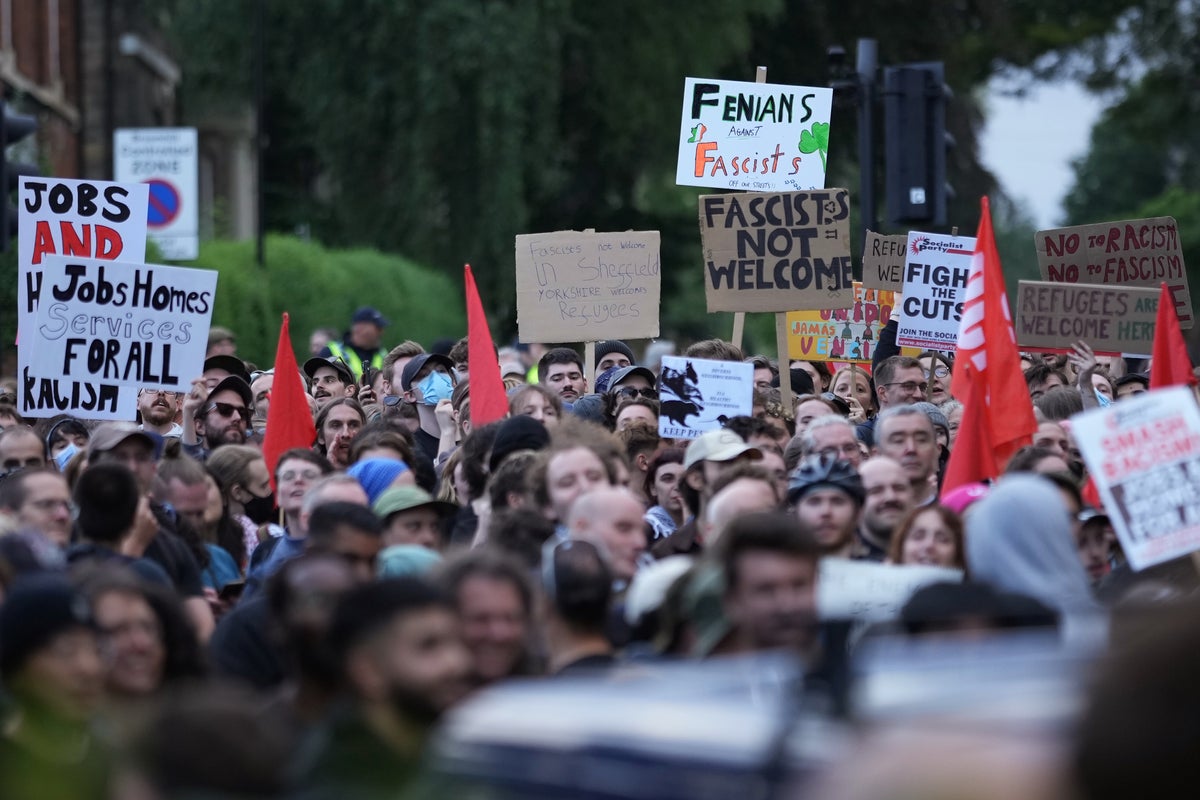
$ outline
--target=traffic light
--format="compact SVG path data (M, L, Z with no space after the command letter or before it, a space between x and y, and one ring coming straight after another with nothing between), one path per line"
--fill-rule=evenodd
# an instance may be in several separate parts
M934 226L945 226L947 197L953 194L946 182L946 155L955 142L945 131L945 108L951 93L944 83L944 69L941 61L889 67L884 70L886 191L889 222L898 225L924 224Z
M0 181L0 191L4 192L0 200L0 252L7 252L10 240L17 235L18 218L17 209L12 200L21 176L37 174L36 169L28 165L9 162L7 152L8 147L21 141L36 131L38 126L34 116L12 113L4 100L0 99Z

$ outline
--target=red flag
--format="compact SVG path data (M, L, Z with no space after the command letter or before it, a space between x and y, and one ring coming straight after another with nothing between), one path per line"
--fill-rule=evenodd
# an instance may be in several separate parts
M978 475L968 479L975 480L1000 474L1013 453L1029 442L1038 427L1021 368L1006 293L1003 273L993 233L988 197L981 199L981 215L974 256L965 294L952 381L952 392L964 402L964 429L967 415L977 413L988 437L974 441L987 443L995 466L989 475ZM978 408L973 410L968 406L971 400Z
M964 382L965 392L957 397L963 404L963 413L955 443L946 466L941 489L943 495L960 486L999 477L1003 465L998 464L987 418L987 407L980 394L983 381L974 378L967 366L968 380Z
M303 380L291 345L289 333L289 315L285 312L282 317L282 322L274 365L274 378L263 446L263 455L271 477L271 486L275 487L274 475L279 457L290 448L311 448L316 438L316 431Z
M499 368L493 341L471 269L469 265L464 265L464 274L468 324L468 350L470 393L470 414L473 427L478 427L503 418L509 413L509 405Z
M1177 385L1196 385L1197 382L1182 333L1174 299L1164 281L1161 285L1160 297L1157 312L1150 375L1150 388L1154 389Z

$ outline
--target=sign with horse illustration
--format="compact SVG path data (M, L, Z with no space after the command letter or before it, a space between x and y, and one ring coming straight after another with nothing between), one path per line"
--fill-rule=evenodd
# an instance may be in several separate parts
M749 363L720 361L668 356L663 358L659 389L661 405L658 431L662 437L681 439L695 438L710 430L719 429L728 418L751 415L753 390L753 365Z

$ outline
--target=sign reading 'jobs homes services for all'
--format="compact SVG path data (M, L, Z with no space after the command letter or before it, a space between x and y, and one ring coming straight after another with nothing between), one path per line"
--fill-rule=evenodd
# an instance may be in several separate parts
M754 191L804 190L824 187L828 151L832 89L710 79L687 78L685 82L676 182L685 185Z

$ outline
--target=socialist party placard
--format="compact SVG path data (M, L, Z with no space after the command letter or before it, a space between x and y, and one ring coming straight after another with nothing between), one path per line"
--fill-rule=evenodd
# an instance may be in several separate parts
M32 338L37 356L31 370L36 377L57 377L91 383L182 392L203 369L217 279L216 271L54 256L47 256L42 262L43 287Z
M44 278L42 270L44 259L57 254L136 264L144 261L147 229L148 187L144 184L122 184L100 181L26 177L21 179L18 197L19 236L18 241L18 383L19 410L25 417L50 417L62 413L88 419L134 420L137 407L136 390L108 382L88 382L55 375L39 378L31 369L34 358L34 330Z
M976 240L972 238L914 231L908 234L907 255L904 270L900 319L896 343L901 346L937 350L952 350L956 346L965 291L970 273Z

